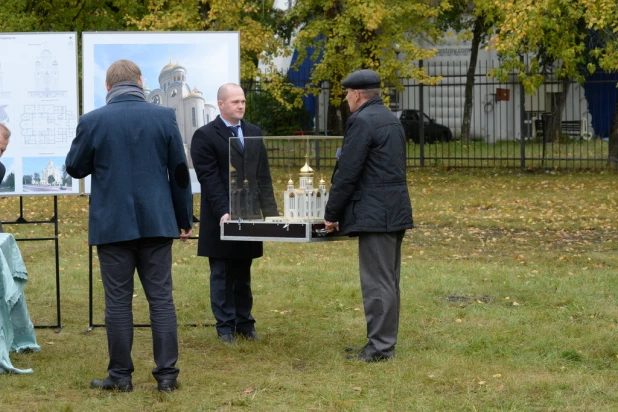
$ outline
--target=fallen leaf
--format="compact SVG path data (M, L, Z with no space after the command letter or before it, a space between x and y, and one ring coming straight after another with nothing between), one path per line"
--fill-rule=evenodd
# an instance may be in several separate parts
M255 391L255 389L251 387L247 388L243 391L244 394L248 394L254 391Z

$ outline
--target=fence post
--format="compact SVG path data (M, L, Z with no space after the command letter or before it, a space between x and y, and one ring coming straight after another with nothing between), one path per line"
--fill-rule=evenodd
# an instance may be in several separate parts
M520 81L519 85L520 87L520 167L524 170L526 161L525 146L525 138L524 134L525 126L525 119L526 115L525 108L525 90L523 85ZM521 59L523 62L523 55Z
M420 112L419 127L419 132L420 154L420 166L424 168L424 140L425 142L424 135L424 87L423 83L419 82L419 108ZM422 58L419 62L419 69L423 69L423 61Z

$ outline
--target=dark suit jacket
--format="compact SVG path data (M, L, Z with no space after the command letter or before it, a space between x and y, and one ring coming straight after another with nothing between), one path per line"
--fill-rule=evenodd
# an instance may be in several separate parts
M274 197L266 149L262 139L244 139L244 152L237 145L237 139L233 139L231 158L229 152L230 143L229 138L233 136L219 115L215 120L200 128L195 132L192 140L191 155L196 173L201 186L200 232L198 246L198 255L219 258L254 258L262 256L263 250L262 242L234 241L220 241L220 218L230 212L229 191L230 176L229 163L231 159L237 174L237 183L247 179L252 187L252 191L259 194L258 201L263 216L278 216L277 209ZM255 125L242 121L243 136L262 136L261 130Z
M179 228L188 229L192 226L192 198L188 168L182 140L173 110L151 104L136 96L122 95L113 99L105 106L81 116L77 128L77 135L66 158L67 173L76 179L92 175L89 221L89 244L94 245L152 237L179 238Z

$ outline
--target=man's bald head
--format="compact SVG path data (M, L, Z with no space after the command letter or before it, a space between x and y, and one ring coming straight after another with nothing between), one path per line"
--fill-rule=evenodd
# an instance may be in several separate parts
M8 145L11 134L10 130L4 124L0 123L0 158L6 150L6 149Z
M221 117L229 123L236 126L242 119L244 115L246 102L243 89L239 85L232 83L228 83L223 85L218 89L217 96L218 105Z
M232 91L237 91L240 89L242 92L242 88L238 85L234 83L228 83L223 85L218 89L217 96L217 100L220 101L224 101L227 97Z

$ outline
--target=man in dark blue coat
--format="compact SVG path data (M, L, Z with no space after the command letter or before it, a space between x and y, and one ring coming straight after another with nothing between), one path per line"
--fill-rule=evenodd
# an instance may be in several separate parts
M359 236L359 262L361 287L367 326L367 344L348 358L370 362L387 360L393 357L398 333L400 302L400 277L401 247L405 230L413 227L412 212L406 178L406 138L401 124L395 115L384 105L380 95L381 78L372 70L360 70L350 74L341 84L347 91L346 97L352 114L347 122L340 155L334 171L324 218L327 232L339 231L343 234ZM356 348L347 347L350 352Z
M220 236L220 226L223 221L230 220L230 161L234 170L236 180L231 183L237 186L246 184L253 196L249 199L252 218L278 215L272 184L266 149L261 138L243 138L263 135L261 130L256 126L242 120L245 112L245 96L241 87L235 84L225 84L219 88L217 98L221 115L195 132L192 140L191 157L201 188L200 232L198 246L198 255L209 257L211 306L216 322L216 328L220 341L226 344L235 344L235 335L251 340L259 338L254 328L255 320L251 313L253 302L251 287L251 271L252 259L263 256L263 242L249 241L221 241Z
M93 380L90 386L107 390L131 391L134 367L131 356L133 337L132 299L134 288L134 275L136 268L149 304L155 365L153 375L157 381L159 391L171 391L178 387L176 362L178 358L177 318L172 296L171 251L173 238L185 240L191 235L192 219L192 199L188 166L181 137L173 110L145 102L140 68L131 61L119 60L111 65L106 74L107 105L81 116L76 135L66 159L66 172L76 179L92 175L89 220L89 244L97 246L106 301L105 316L109 355L108 376L101 380Z

